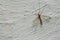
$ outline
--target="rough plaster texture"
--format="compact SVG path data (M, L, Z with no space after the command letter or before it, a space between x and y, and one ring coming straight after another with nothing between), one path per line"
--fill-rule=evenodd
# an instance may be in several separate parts
M0 0L0 40L60 40L60 0ZM43 20L43 25L41 25L39 24L39 20L37 19L37 15L38 11L34 12L33 11L45 5L46 5L48 6L45 6L45 7L40 10L41 11L43 9L44 9L42 15L47 16L44 20L43 18L44 22ZM36 15L33 14L37 13L36 14ZM51 17L50 18L50 19L47 18ZM35 22L37 23L34 23Z

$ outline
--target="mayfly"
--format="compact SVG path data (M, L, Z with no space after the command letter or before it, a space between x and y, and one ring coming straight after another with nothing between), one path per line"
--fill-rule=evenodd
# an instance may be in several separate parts
M33 26L37 26L40 25L38 24L43 25L43 22L48 21L46 20L50 19L50 17L45 15L42 15L42 12L40 10L40 8L36 18L33 20ZM45 7L45 6L44 5L44 7ZM42 11L43 11L43 10L42 9Z

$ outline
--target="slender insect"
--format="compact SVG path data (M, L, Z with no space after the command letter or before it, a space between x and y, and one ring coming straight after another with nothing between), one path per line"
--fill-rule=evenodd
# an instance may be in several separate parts
M41 26L42 25L42 21L41 16L42 15L38 14L38 18L40 22Z
M43 25L44 22L48 21L49 18L50 20L50 17L45 15L42 15L43 10L41 11L40 12L40 8L36 18L33 20L33 26L36 26L40 25L38 24Z

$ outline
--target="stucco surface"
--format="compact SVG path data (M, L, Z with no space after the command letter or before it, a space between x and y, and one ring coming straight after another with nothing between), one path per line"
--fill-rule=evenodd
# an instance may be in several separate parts
M60 40L60 0L0 0L0 40ZM42 12L42 14L40 13L42 15L43 25L40 25L39 21L37 17L39 17L37 15L39 10L36 9L39 9L40 8L42 9L40 9L40 12ZM45 7L42 6L46 5ZM42 7L44 8L41 8L41 6ZM36 11L34 10L38 10Z

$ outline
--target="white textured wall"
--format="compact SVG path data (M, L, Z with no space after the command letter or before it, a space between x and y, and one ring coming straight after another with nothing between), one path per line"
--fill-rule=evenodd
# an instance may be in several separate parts
M60 40L60 0L0 0L0 40ZM35 10L45 5L47 4L47 6L43 8L44 10L42 14L46 16L48 16L48 18L47 19L47 20L42 19L46 22L43 22L43 23L42 27L39 23L38 19L34 21L32 20L36 19L37 15L38 14L34 15L32 15L38 12L32 12ZM35 22L38 22L36 24L32 24ZM52 19L48 19L50 16L51 18ZM40 7L39 6L40 4Z

